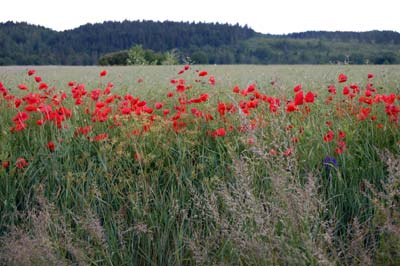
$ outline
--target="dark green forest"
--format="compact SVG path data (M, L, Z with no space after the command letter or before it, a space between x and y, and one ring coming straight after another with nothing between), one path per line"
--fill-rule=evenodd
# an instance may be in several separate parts
M352 64L400 64L400 33L392 31L340 32L313 31L283 35L274 35L258 33L246 26L215 23L208 23L137 21L124 21L122 22L106 22L94 24L87 24L74 29L60 32L39 26L12 22L0 23L0 65L90 65L163 64L181 63L204 64L335 64L339 63ZM132 60L132 56L139 55L145 60Z

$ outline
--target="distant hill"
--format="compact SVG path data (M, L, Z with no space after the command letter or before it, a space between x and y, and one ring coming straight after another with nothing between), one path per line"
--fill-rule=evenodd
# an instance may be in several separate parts
M306 31L308 32L292 33L285 36L287 37L297 39L320 39L332 41L347 42L355 41L356 42L362 42L372 44L400 44L400 35L398 32L390 31L379 31L357 32L342 32L338 31L334 32L322 31Z
M366 63L379 64L400 64L400 33L391 31L349 32L335 32L313 31L283 35L271 35L258 33L246 26L212 23L207 23L136 21L124 21L122 22L108 22L93 24L87 24L71 30L59 32L46 28L25 23L16 23L12 22L0 23L0 65L95 65L101 62L105 64L123 64L127 55L126 51L135 45L140 45L155 52L161 53L175 49L182 58L190 58L191 62L205 64L319 64L340 63L362 64ZM114 56L118 56L118 60L113 60Z

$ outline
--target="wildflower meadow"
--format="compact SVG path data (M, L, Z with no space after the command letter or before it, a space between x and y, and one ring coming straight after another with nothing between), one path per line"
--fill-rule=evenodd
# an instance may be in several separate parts
M400 265L400 67L393 66L216 66L185 65L181 66L107 67L0 67L0 265L10 265Z

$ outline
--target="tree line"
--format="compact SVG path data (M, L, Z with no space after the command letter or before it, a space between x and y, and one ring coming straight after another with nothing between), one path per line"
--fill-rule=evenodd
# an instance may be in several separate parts
M349 32L332 32L314 31L284 35L273 35L257 33L247 26L213 23L208 23L137 21L115 22L109 21L101 23L84 25L72 30L59 32L39 26L12 22L0 23L0 65L94 65L161 64L191 63L204 64L324 64L337 63L360 64L400 64L400 33L391 31ZM135 50L137 54L133 61Z

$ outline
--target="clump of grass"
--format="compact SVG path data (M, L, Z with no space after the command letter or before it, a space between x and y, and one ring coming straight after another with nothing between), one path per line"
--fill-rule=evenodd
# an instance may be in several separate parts
M66 215L61 213L59 209L48 201L43 194L44 187L40 187L35 190L35 197L31 209L19 212L18 215L21 221L18 225L10 226L4 235L0 237L0 262L6 265L90 265L96 261L103 261L103 263L109 263L103 258L107 258L108 247L104 229L97 216L92 213L90 209L78 214ZM72 217L72 221L67 221L68 217Z
M339 262L343 265L398 265L400 262L400 229L399 225L400 215L400 158L387 150L378 152L382 162L386 164L388 173L386 181L382 180L380 186L374 185L365 180L364 197L371 202L373 210L373 215L367 220L360 222L358 217L354 217L348 227L344 238L338 238L333 231L338 227L334 223L330 223L326 230L330 245L326 246L331 252L331 256L336 257Z
M389 151L387 150L380 152L380 159L387 164L388 177L386 181L382 181L382 190L379 190L373 186L367 183L367 185L370 190L371 194L369 197L371 200L375 209L374 215L372 218L372 225L375 230L375 232L378 236L377 240L375 258L377 264L384 265L396 265L400 264L400 183L400 157L395 155Z
M200 210L200 217L191 220L195 228L199 223L198 219L213 221L205 235L203 231L195 231L187 242L192 252L196 263L200 265L229 264L270 265L329 265L337 259L330 257L324 247L325 243L323 226L324 222L321 215L324 205L319 194L316 180L312 173L308 175L305 182L301 182L298 173L297 164L294 156L282 157L277 157L269 153L269 148L260 138L260 132L248 132L248 136L254 141L247 154L235 159L232 166L234 176L229 183L220 182L215 190L211 191L206 190L201 194L191 189L192 198L196 210ZM289 144L275 141L274 146L286 149ZM244 117L241 123L248 123ZM264 168L261 172L259 168Z
M72 245L71 232L67 232L65 223L62 222L63 218L59 214L54 206L47 201L41 194L35 200L36 207L30 210L18 213L19 218L24 222L8 228L7 233L0 237L0 262L6 265L66 265L71 264L76 260L81 265L86 265L84 258L85 251L78 248Z

